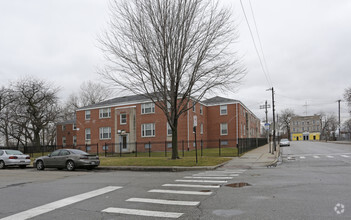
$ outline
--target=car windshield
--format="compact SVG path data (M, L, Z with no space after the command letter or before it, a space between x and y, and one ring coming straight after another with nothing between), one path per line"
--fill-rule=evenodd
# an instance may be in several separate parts
M288 139L281 139L282 142L284 142L288 141Z
M88 155L88 153L84 151L80 150L76 150L74 149L69 151L74 154Z
M7 155L23 155L23 153L19 151L15 150L7 150L5 151Z

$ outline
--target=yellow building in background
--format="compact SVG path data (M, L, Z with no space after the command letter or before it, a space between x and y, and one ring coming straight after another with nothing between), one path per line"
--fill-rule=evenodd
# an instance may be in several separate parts
M310 141L320 140L321 128L321 116L319 115L314 115L312 116L298 116L292 117L291 122L291 140L294 141L307 141L312 140Z

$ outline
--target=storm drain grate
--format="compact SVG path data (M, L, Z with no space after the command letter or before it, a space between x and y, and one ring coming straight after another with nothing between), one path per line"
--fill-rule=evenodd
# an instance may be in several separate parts
M224 185L226 186L236 188L247 186L251 186L251 184L243 182L239 182L241 183L235 183Z

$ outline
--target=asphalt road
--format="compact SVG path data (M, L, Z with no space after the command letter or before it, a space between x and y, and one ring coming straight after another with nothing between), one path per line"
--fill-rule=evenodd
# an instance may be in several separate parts
M0 219L24 219L30 215L34 219L174 219L351 219L351 168L351 145L345 145L314 142L293 142L291 146L282 148L283 160L281 164L276 167L268 168L256 168L225 166L215 171L159 172L112 171L111 172L78 170L74 172L52 170L38 171L31 169L24 170L15 168L0 170ZM251 186L239 187L226 186L233 183L247 183Z

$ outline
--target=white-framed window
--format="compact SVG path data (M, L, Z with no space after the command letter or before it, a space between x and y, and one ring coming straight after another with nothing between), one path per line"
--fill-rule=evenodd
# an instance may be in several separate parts
M111 108L102 108L104 109L99 109L99 118L110 118L111 116Z
M196 112L196 104L197 103L193 102L192 111L195 112Z
M66 137L62 137L62 146L65 147L66 145Z
M121 113L120 116L120 124L122 125L123 124L127 124L127 114L125 113Z
M76 146L77 146L77 136L73 136L73 145Z
M85 113L85 120L90 120L91 118L91 114L90 110L86 110Z
M227 105L221 105L220 108L220 115L227 115Z
M66 126L64 125L62 125L62 131L65 131L66 130Z
M200 114L203 115L203 105L200 104Z
M145 103L141 105L141 114L148 114L155 113L155 104L153 103Z
M153 123L148 123L146 124L142 124L141 132L141 136L144 137L154 137L155 135L155 124Z
M200 126L200 134L203 134L203 123L201 123Z
M73 123L72 128L73 126L73 130L77 130L76 123Z
M219 134L224 135L228 135L228 124L226 123L221 123L220 125L220 129L221 133Z
M91 129L90 128L86 128L85 131L85 140L91 140Z
M167 136L172 136L172 131L171 127L167 121Z
M100 129L99 127L100 139L100 140L109 139L111 139L111 127L101 127Z
M246 134L246 125L244 123L243 127L244 126L243 132L244 130L244 137Z

